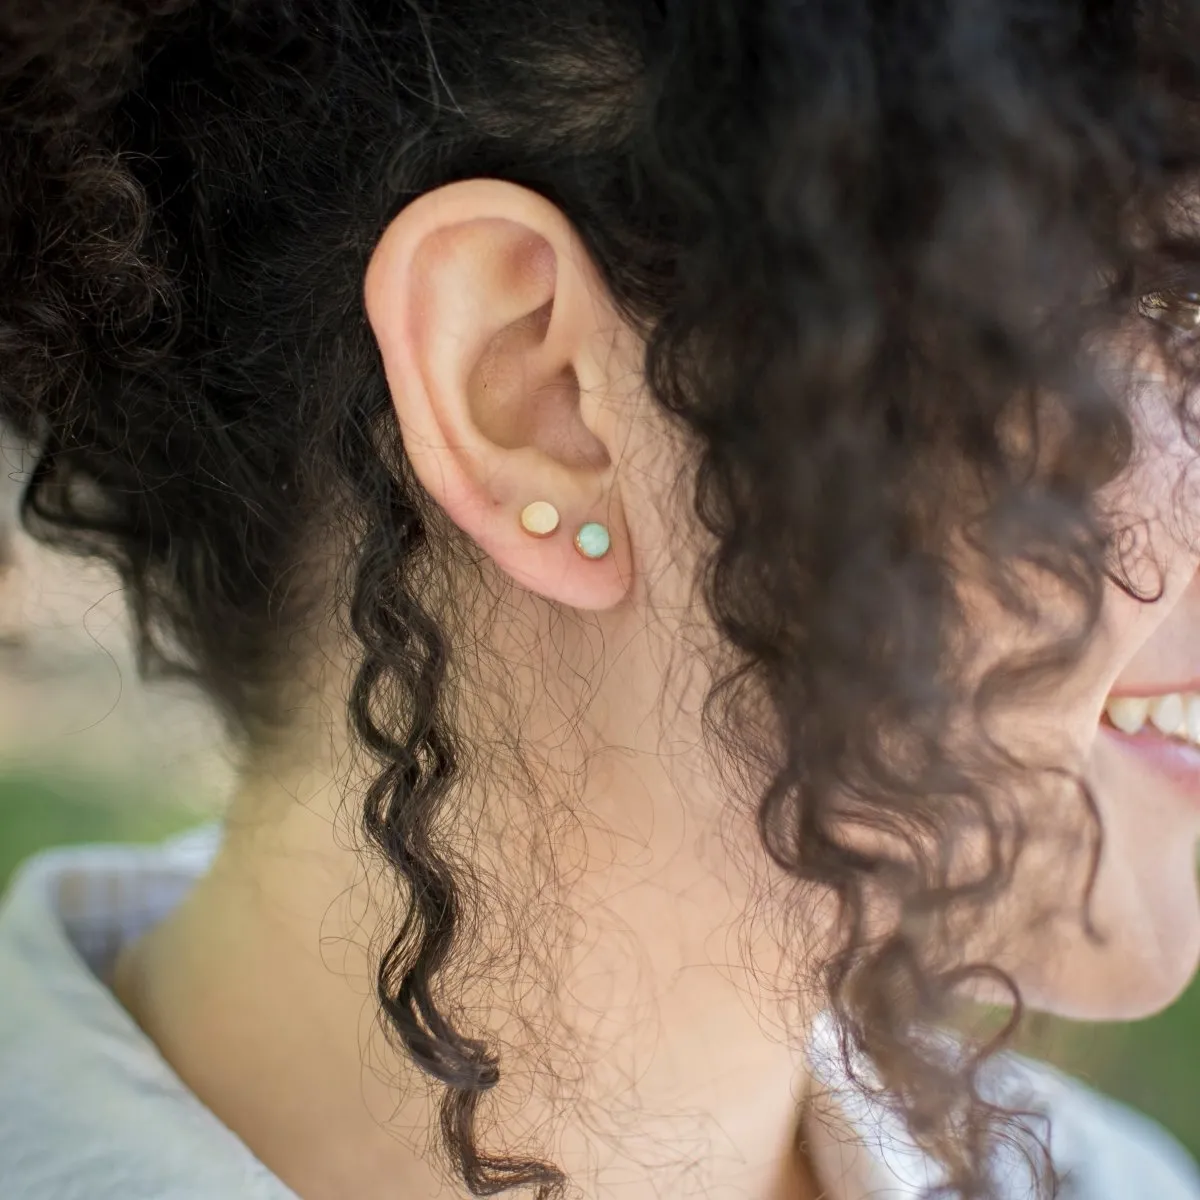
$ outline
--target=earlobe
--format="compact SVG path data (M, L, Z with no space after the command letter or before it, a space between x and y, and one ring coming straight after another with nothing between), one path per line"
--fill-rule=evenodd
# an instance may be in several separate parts
M534 192L500 181L471 179L424 195L399 214L384 233L368 267L364 292L367 314L378 343L407 456L431 498L517 583L561 604L588 609L613 608L630 593L633 557L620 496L615 452L622 443L622 405L610 403L616 383L611 345L619 321L579 239L558 209Z

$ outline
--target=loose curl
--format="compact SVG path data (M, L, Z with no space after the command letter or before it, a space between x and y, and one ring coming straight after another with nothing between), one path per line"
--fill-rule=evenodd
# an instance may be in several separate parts
M473 1195L527 1188L548 1199L568 1185L554 1165L483 1148L476 1110L502 1066L439 999L438 981L462 942L466 879L439 844L439 823L471 748L455 732L448 679L456 648L433 603L446 567L433 512L406 464L359 294L368 257L386 224L411 197L456 179L493 175L536 189L563 209L587 244L623 313L645 336L649 388L691 445L696 517L711 542L698 583L729 655L706 706L708 735L729 761L769 780L755 804L762 840L785 873L838 899L840 943L818 980L851 1051L867 1056L878 1090L946 1169L946 1195L990 1196L987 1158L1013 1119L980 1097L979 1072L1002 1038L948 1064L921 1034L970 977L995 977L1021 999L1003 972L955 960L948 931L1004 894L1020 847L1003 799L1019 765L988 737L987 714L1025 688L1059 677L1078 661L1096 622L1116 536L1095 501L1134 452L1128 407L1084 351L1093 335L1119 327L1154 264L1194 262L1193 240L1167 227L1171 201L1199 167L1200 32L1192 6L1170 0L954 0L900 4L855 0L190 0L70 0L5 6L0 30L0 417L39 449L23 512L37 537L114 564L133 604L142 669L193 676L249 742L284 724L291 635L323 599L300 566L319 534L345 544L346 611L361 654L348 712L358 741L377 761L362 827L403 885L408 909L379 966L378 991L389 1029L416 1065L443 1086L441 1144ZM958 585L963 553L985 568L988 595L1035 630L1032 578L1059 583L1074 605L1070 628L968 685L971 626ZM963 876L954 850L965 829L987 831L986 861ZM893 902L883 932L868 921L876 891ZM889 851L863 849L853 829L881 832Z

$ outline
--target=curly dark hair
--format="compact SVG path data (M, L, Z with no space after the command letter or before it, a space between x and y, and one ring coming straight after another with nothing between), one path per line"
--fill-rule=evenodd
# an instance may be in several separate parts
M839 947L815 980L852 1050L867 1055L884 1093L946 1169L946 1195L990 1196L987 1157L1013 1119L980 1098L977 1072L1003 1038L948 1066L921 1036L969 977L995 975L1021 1000L1004 973L951 952L952 916L984 913L1009 886L1021 840L1002 815L1015 764L985 734L991 706L1076 664L1096 624L1118 534L1098 509L1098 491L1128 465L1136 445L1127 400L1092 361L1094 335L1121 327L1149 287L1185 287L1199 256L1172 203L1200 166L1200 12L1181 0L507 0L17 0L0 10L0 418L38 448L23 515L36 537L112 562L128 587L143 671L185 673L201 683L248 745L286 723L291 637L326 595L303 566L315 540L337 538L342 602L360 654L348 716L358 743L377 761L362 827L403 885L408 909L378 968L378 993L389 1028L415 1064L443 1086L442 1145L473 1195L525 1188L552 1198L569 1183L552 1164L483 1147L477 1109L502 1065L446 1002L438 981L462 944L466 879L439 844L438 827L472 747L454 729L450 681L459 649L434 605L445 557L434 510L406 464L360 292L367 261L386 224L410 199L447 182L486 175L531 187L561 208L589 248L621 312L645 338L647 383L695 451L686 467L707 549L698 583L728 654L705 711L712 744L768 781L752 801L771 858L798 883L837 899ZM990 595L1036 630L1030 576L1057 581L1074 602L1071 628L968 685L971 627L957 583L963 550L985 565ZM991 853L964 877L952 849L964 830L984 827ZM895 919L881 932L867 918L874 889L892 897ZM892 850L867 853L846 829L879 830Z

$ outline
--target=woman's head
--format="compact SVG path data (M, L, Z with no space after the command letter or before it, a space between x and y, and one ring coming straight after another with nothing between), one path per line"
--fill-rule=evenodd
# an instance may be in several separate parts
M443 1135L475 1188L555 1177L552 1169L484 1155L473 1114L506 1065L476 1038L490 1026L468 977L497 1005L535 936L541 995L551 994L563 911L538 896L611 902L623 872L653 865L677 952L734 929L754 996L832 1006L967 1194L978 1187L985 1110L963 1135L953 1088L915 1029L973 986L1064 1010L1123 1016L1166 1003L1191 974L1200 935L1192 867L1198 807L1157 763L1100 725L1112 691L1190 691L1196 562L1188 501L1195 232L1188 225L1200 35L1183 5L666 3L76 2L54 14L2 16L4 161L0 198L0 410L41 452L25 511L39 535L107 557L124 573L148 669L184 669L208 689L260 763L302 759L315 694L368 768L352 795L373 856L392 870L400 909L377 968L385 1018L409 1057L447 1087ZM534 500L553 503L563 523L548 539L525 533L519 515ZM576 552L571 535L587 521L604 523L612 549L595 561Z

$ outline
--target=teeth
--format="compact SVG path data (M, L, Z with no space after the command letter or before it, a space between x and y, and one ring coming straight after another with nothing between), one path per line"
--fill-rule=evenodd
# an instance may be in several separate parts
M1150 707L1150 720L1160 732L1172 736L1186 732L1184 722L1185 713L1183 698L1178 694L1169 694L1155 700Z
M1106 710L1110 720L1116 728L1127 734L1134 734L1140 731L1144 724L1150 707L1150 700L1143 698L1124 697L1111 699L1107 702Z
M1157 697L1114 697L1106 702L1105 711L1112 725L1126 734L1136 734L1142 730L1148 718L1154 727L1167 736L1179 738L1200 745L1200 694L1187 695L1172 693Z

